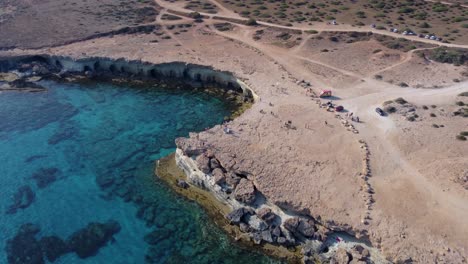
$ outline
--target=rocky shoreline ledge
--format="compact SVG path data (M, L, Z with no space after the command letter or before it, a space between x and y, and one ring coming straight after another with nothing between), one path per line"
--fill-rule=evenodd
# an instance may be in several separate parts
M275 205L268 202L255 188L251 180L240 173L235 173L229 165L217 159L214 154L203 146L191 146L184 138L180 138L175 141L178 147L175 153L157 162L155 173L157 177L161 178L180 194L201 204L215 220L217 224L221 226L237 239L264 250L268 254L278 257L292 263L320 263L324 262L337 263L387 263L374 248L361 241L345 242L340 237L350 238L347 234L336 232L325 227L312 217L305 215L299 215L286 211ZM203 199L193 193L204 192ZM176 165L176 169L170 168L172 163Z

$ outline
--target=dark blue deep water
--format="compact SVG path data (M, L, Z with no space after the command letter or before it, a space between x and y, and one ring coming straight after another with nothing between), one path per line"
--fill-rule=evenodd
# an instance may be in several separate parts
M200 93L184 91L173 91L151 88L117 86L110 84L67 84L47 81L40 83L49 89L43 93L28 93L6 92L0 94L0 263L7 263L7 248L19 254L41 255L39 247L33 247L44 237L54 236L65 242L71 235L92 223L108 223L111 219L119 224L120 230L98 247L97 251L83 259L73 252L61 255L54 263L107 263L111 264L154 263L272 263L276 262L260 254L244 250L233 244L225 234L211 222L200 207L177 196L153 177L154 161L174 151L174 139L222 122L229 111L221 100ZM41 230L14 244L12 240L24 223L31 223ZM94 244L93 237L88 237L88 243Z

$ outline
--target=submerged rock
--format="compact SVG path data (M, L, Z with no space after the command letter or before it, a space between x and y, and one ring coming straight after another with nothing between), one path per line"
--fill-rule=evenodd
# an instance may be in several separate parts
M56 236L46 236L48 237L44 237L40 240L40 244L43 252L48 261L53 262L61 256L68 253L70 251L67 245L63 240Z
M255 200L255 188L252 182L252 181L242 178L236 188L234 192L234 195L235 199L246 204L252 204Z
M41 168L32 174L31 178L35 180L38 187L39 188L44 188L48 186L52 183L56 181L60 172L60 170L56 168Z
M13 214L17 212L17 210L22 209L29 207L34 200L35 199L35 195L30 186L21 186L13 196L13 204L9 206L9 207L6 212L8 214Z
M100 248L106 245L113 237L113 235L119 232L121 228L120 224L117 222L112 220L106 223L90 223L84 228L75 232L68 238L67 243L68 247L74 252L81 258L85 258L96 255Z
M40 244L35 238L36 234L40 231L40 228L33 224L29 223L21 226L17 234L11 239L7 241L5 251L6 249L8 264L41 264L45 263L43 257L43 255Z

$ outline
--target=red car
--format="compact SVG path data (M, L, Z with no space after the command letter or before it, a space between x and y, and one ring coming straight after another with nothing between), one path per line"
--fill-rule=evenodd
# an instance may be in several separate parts
M336 106L335 109L336 112L340 112L344 110L344 107L340 105L341 106Z

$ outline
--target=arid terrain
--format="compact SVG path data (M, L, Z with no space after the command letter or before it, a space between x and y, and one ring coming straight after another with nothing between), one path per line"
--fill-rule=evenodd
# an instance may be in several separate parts
M223 126L217 126L189 139L194 142L200 141L209 146L219 160L245 175L268 201L287 211L309 215L331 229L344 231L367 241L393 263L466 263L468 256L468 120L468 30L463 21L446 23L439 15L429 12L435 33L440 34L450 27L450 43L403 35L369 27L374 15L359 20L345 13L357 14L354 6L349 10L331 11L335 2L324 1L324 9L344 24L329 25L324 14L320 21L283 19L275 11L282 2L253 1L240 6L241 1L100 1L90 0L76 4L71 1L23 1L0 2L0 57L30 54L52 54L75 58L98 57L144 61L156 64L175 61L211 66L216 69L231 72L250 87L259 98L243 115L227 124L232 133L223 133ZM388 24L400 27L413 26L406 12L400 13L406 20L397 20L398 11L391 11L388 17L381 17L381 25L387 19L399 24ZM256 25L250 25L242 15L245 10L254 10L253 6L261 7ZM461 0L457 8L447 4L451 16L467 18L468 9ZM326 101L345 107L343 112L327 111ZM316 96L325 89L333 90L333 97L321 99ZM434 3L419 2L422 9L434 10ZM307 2L293 1L301 11ZM386 111L382 117L374 110L378 107ZM291 17L296 11L287 9L284 13ZM351 25L358 22L366 24L360 27ZM363 151L364 142L369 152Z

